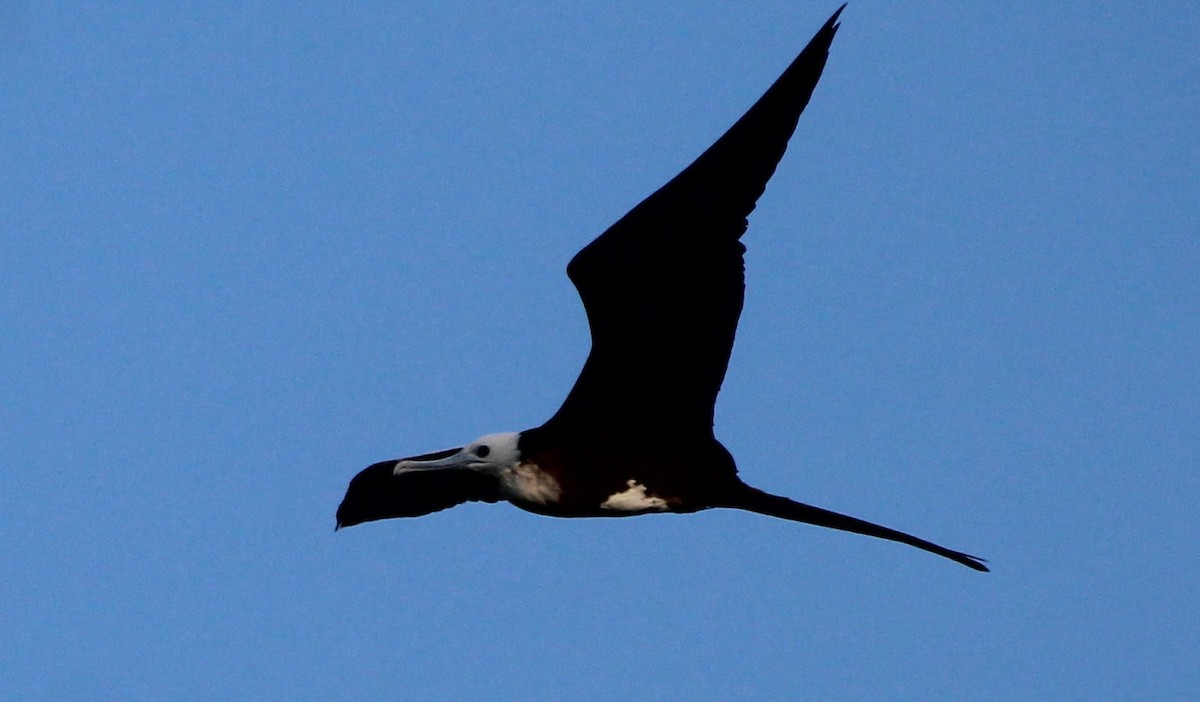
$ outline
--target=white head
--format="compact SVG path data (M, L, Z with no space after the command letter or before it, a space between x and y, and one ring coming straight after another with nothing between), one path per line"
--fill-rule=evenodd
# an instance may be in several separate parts
M393 470L394 475L411 472L450 469L464 469L484 472L497 473L505 468L515 466L520 462L521 456L518 445L520 434L516 432L488 434L472 442L452 455L432 460L408 459L398 461Z

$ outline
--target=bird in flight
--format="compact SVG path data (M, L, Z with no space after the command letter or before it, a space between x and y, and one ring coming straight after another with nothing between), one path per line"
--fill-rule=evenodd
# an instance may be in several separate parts
M744 245L740 242L749 216L781 158L825 66L843 4L765 94L726 133L688 167L630 211L574 257L566 269L585 306L593 344L580 375L559 410L542 425L522 432L489 434L462 447L377 463L355 475L336 514L338 529L374 520L423 515L470 501L507 501L530 512L557 517L611 517L658 513L690 513L712 508L733 508L905 543L981 571L989 570L980 559L886 527L761 491L742 482L731 453L713 436L714 405L726 371L744 298Z

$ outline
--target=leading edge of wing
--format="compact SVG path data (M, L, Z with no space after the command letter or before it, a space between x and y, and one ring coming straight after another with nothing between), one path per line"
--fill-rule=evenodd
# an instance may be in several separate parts
M637 409L661 418L666 411L686 410L687 417L672 417L690 426L704 420L711 432L712 408L728 362L744 293L741 238L749 216L775 169L823 71L837 26L840 7L762 97L716 142L683 171L624 216L574 257L566 269L583 302L592 334L592 349L581 375L552 422L574 422ZM634 383L658 392L640 392Z
M748 111L689 166L644 200L578 253L567 266L568 275L578 288L590 284L592 271L614 255L619 244L630 248L629 253L634 253L641 237L665 236L663 232L641 231L635 226L639 220L661 221L661 216L650 216L649 210L687 212L686 219L713 223L712 219L700 220L700 213L707 213L732 226L726 233L738 239L745 230L745 218L751 213L785 151L789 140L823 72L831 44L840 25L837 21L844 8L844 3L833 14L782 74ZM703 240L674 243L703 244Z

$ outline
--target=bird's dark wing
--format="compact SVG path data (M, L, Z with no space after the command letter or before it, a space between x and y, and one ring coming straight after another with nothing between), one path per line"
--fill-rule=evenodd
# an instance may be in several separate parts
M453 469L393 474L396 459L370 465L352 479L345 496L337 512L337 524L339 528L376 520L401 517L416 517L449 508L468 501L496 502L502 499L497 479L493 476L471 470ZM458 449L415 457L407 460L437 458L456 453Z
M821 75L836 30L840 7L788 68L748 112L692 164L623 217L575 256L566 269L585 304L593 346L579 378L561 408L547 423L561 430L603 431L609 428L643 427L660 435L674 431L690 435L704 431L711 437L714 403L725 373L744 297L743 245L738 241L747 228L747 219L775 169Z

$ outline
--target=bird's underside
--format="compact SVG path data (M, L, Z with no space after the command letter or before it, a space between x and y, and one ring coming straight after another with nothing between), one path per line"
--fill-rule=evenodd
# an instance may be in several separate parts
M713 508L732 508L899 542L954 560L976 570L988 571L981 559L890 528L758 490L744 483L738 476L732 457L717 441L669 444L680 448L670 453L604 441L576 456L559 444L547 447L538 428L519 433L487 436L468 447L375 464L355 477L350 489L363 480L362 491L379 499L381 512L365 520L419 516L471 501L495 502L507 501L526 511L553 517L623 517L657 513L690 513ZM441 461L457 461L484 446L498 451L511 436L520 457L491 473L454 465L429 465ZM359 523L339 509L338 528Z
M585 306L593 345L577 381L557 412L541 426L523 432L487 435L461 448L373 464L353 478L337 514L339 528L373 520L424 515L470 501L508 501L531 512L560 517L626 516L659 512L689 513L711 508L734 508L909 544L984 572L988 569L979 559L888 528L756 490L741 481L732 456L712 435L714 405L728 364L744 294L743 236L749 216L781 158L824 68L837 25L840 7L766 93L715 143L673 179L638 205L575 256L566 269Z

